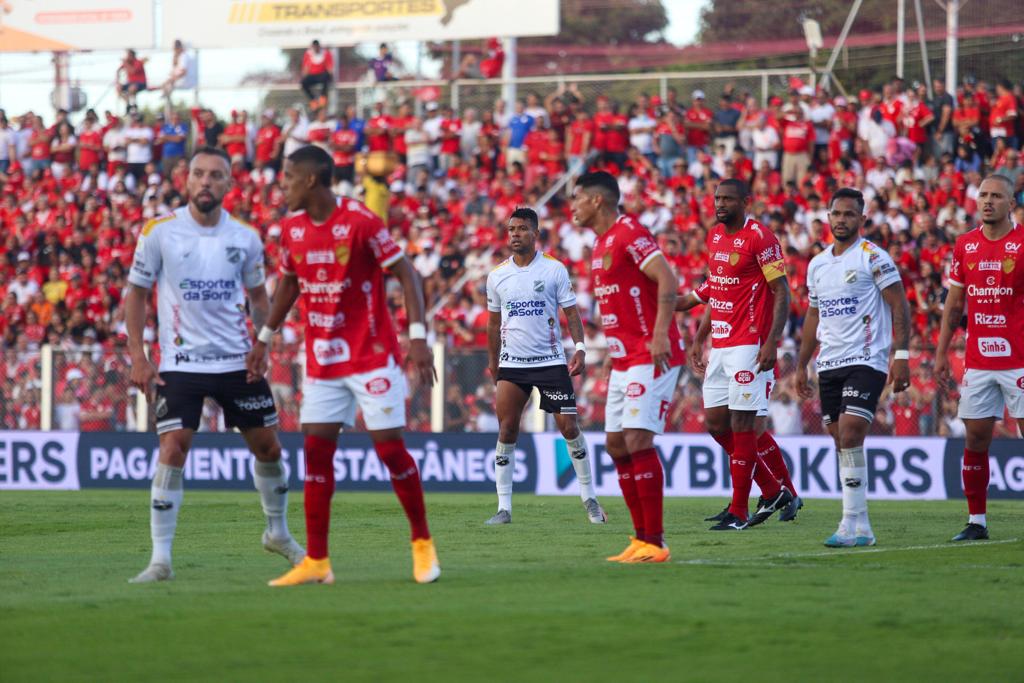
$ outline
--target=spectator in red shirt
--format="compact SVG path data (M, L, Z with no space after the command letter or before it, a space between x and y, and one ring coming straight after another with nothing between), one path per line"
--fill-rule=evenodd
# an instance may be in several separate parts
M117 79L120 84L118 88L119 94L129 108L135 107L137 93L147 90L147 79L145 69L145 63L148 59L139 59L134 49L127 49L125 58L117 70ZM122 83L122 73L125 77Z
M304 52L301 68L301 88L308 98L310 111L314 111L327 105L327 93L331 82L334 69L333 57L329 51L322 49L319 40L313 40L310 47Z
M232 163L240 161L245 164L247 153L247 136L246 115L245 111L231 110L231 120L219 137L219 144L228 154Z
M815 138L813 124L806 120L803 110L799 105L788 105L785 112L782 145L783 154L782 169L782 183L798 182L809 169Z
M692 92L692 107L686 111L684 124L686 129L687 147L686 151L688 164L692 165L696 162L700 153L709 153L709 146L713 114L710 109L705 107L705 93L699 89Z
M989 131L993 142L1001 138L1005 141L1007 148L1018 149L1018 140L1016 134L1016 128L1018 116L1017 101L1012 89L1012 84L1007 80L1003 80L996 84L996 101L991 110L989 117Z

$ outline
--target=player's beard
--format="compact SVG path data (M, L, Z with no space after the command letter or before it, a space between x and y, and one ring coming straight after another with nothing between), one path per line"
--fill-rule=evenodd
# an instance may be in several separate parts
M858 236L858 230L855 228L851 229L846 227L847 233L845 237L840 236L833 227L832 232L835 240L844 244L850 244L856 240Z
M221 205L221 200L209 193L205 196L197 195L192 202L196 209L201 213L208 214Z

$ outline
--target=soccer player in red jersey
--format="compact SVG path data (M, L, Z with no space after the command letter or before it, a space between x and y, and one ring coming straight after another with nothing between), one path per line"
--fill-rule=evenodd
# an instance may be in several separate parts
M966 427L966 441L962 467L963 489L968 502L969 519L966 528L954 537L953 541L987 540L986 504L990 475L988 451L993 435L995 421L1003 416L1005 406L1024 432L1024 316L1020 315L1024 307L1024 227L1013 223L1011 216L1015 203L1012 182L1003 175L990 175L979 186L977 201L983 225L958 237L955 246L936 357L934 373L941 383L955 388L948 356L950 343L966 310L968 314L966 368L961 389L958 413Z
M623 552L607 559L620 562L666 562L671 556L663 538L663 497L664 475L653 437L663 432L673 393L685 358L682 340L673 320L678 281L649 231L633 218L618 214L619 190L615 177L605 172L584 173L577 182L571 205L574 223L591 228L598 234L591 262L595 297L598 303L612 366L606 406L606 449L613 460L636 534Z
M354 426L357 406L361 410L377 454L391 473L392 486L410 522L415 581L423 583L435 582L441 571L428 527L419 472L403 441L407 387L399 356L399 344L386 301L383 272L386 268L401 282L409 322L409 357L423 383L433 384L433 358L425 342L424 301L420 282L404 252L391 238L385 224L361 202L336 198L331 189L333 165L327 151L308 145L289 155L282 170L283 188L291 215L282 224L281 279L274 296L272 310L246 363L252 377L261 377L267 372L267 345L301 295L306 326L306 373L300 417L305 435L305 505L308 549L306 557L295 568L269 584L275 586L334 582L327 550L331 500L335 484L334 458L341 426Z
M763 494L755 514L748 517L748 500L755 468L773 472L759 452L757 415L766 415L779 339L784 328L790 296L780 244L773 233L745 214L751 202L749 186L736 178L721 181L715 192L715 212L719 223L708 233L709 272L705 314L690 353L692 367L699 374L704 374L703 392L708 430L730 455L730 469L733 491L732 502L711 530L741 530L760 523L794 501L794 494L773 475L757 479ZM703 345L710 331L713 351L705 364ZM783 462L779 453L775 462Z

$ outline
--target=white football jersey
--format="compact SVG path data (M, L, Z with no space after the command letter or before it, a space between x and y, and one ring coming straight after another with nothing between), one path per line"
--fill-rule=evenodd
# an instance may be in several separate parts
M160 371L219 373L243 370L251 342L247 327L246 290L263 285L265 281L263 245L256 230L243 224L222 210L220 222L214 227L204 227L195 223L186 205L169 215L151 220L143 228L138 241L128 279L131 284L147 288L157 285L160 356Z
M810 305L819 310L819 323L816 336L821 345L815 365L819 372L853 365L865 365L882 372L888 372L889 351L892 343L892 323L891 312L881 295L881 290L901 280L898 269L885 250L866 240L861 239L838 257L833 256L833 245L813 258L808 266L807 281Z
M532 261L524 269L517 266L511 257L499 265L489 274L486 287L488 311L501 313L501 345L499 355L499 366L521 368L550 366L566 363L559 320L559 309L576 305L576 300L566 267L559 260L538 251Z

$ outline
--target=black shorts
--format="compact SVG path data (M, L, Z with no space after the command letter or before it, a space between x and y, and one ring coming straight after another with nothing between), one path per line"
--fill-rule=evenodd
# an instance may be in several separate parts
M154 409L158 434L184 429L197 430L200 424L204 399L208 397L214 399L223 409L226 426L243 430L260 427L272 427L278 425L278 418L272 393L268 383L263 377L256 383L246 383L246 371L223 373L163 372L159 374L165 384L157 387L157 396Z
M497 381L508 381L516 385L529 396L535 386L540 394L540 407L543 411L554 414L576 415L577 411L574 390L567 366L562 364L533 368L521 368L499 367Z
M819 389L823 421L826 425L837 422L841 413L845 413L866 419L870 423L874 418L879 399L887 380L887 374L862 364L850 366L819 372Z

